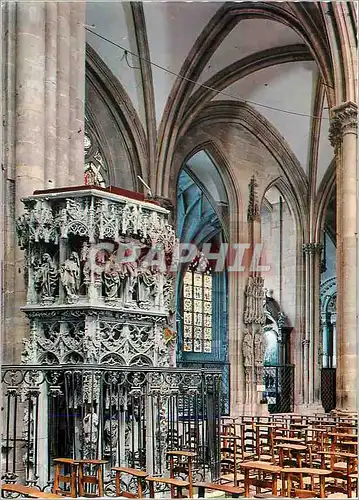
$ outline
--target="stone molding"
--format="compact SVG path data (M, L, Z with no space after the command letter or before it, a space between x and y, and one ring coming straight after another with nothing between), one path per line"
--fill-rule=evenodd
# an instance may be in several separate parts
M357 134L358 110L357 104L350 101L344 103L331 109L332 116L330 125L329 136L329 140L331 144L334 148L337 151L341 144L343 139L344 134L348 133L352 133Z

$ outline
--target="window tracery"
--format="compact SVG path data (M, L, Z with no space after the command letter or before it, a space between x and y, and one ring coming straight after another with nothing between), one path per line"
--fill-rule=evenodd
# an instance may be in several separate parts
M106 163L101 152L97 141L90 129L86 126L84 137L84 155L85 159L84 174L84 185L106 187L108 184L108 171Z
M183 350L187 352L195 352L212 353L212 271L208 261L201 253L192 263L189 267L184 276L183 283Z

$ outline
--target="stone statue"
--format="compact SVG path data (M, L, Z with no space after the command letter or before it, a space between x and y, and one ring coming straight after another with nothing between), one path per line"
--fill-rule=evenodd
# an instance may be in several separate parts
M165 277L163 288L163 295L164 305L165 307L170 313L175 311L175 299L174 288L175 280L173 275L167 274Z
M254 336L254 349L255 365L258 366L262 366L263 364L264 357L265 351L265 340L263 335L260 329L257 329Z
M98 436L98 429L99 419L97 413L88 413L83 419L83 436L84 452L84 456L87 458L96 457L96 452Z
M58 282L58 270L51 257L48 253L44 253L42 256L41 262L36 271L34 276L35 286L39 293L43 301L48 301L52 302L54 299L53 295L54 295Z
M150 266L148 262L144 260L141 264L138 274L138 299L140 303L149 303L154 296L156 295L158 286L157 279L157 272Z
M103 277L104 281L104 288L105 296L110 299L115 299L119 297L121 286L126 276L123 266L117 262L115 253L110 255L109 259L106 263L104 269Z
M253 366L253 338L252 334L249 330L245 330L242 347L243 353L243 362L245 367Z
M61 268L61 281L63 286L69 303L77 302L80 283L80 266L79 257L77 253L73 251L68 259L64 263Z
M111 421L108 418L105 422L104 427L104 455L108 455L112 452L113 455L116 455L118 444L118 419L113 417Z

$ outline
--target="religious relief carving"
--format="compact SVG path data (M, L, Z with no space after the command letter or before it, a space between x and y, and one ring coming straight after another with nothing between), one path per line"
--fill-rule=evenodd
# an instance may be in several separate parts
M244 364L245 367L250 367L254 365L253 344L253 336L251 332L247 329L246 329L244 334L242 347Z
M122 290L126 275L122 265L117 262L117 257L116 253L110 254L110 256L104 267L103 275L104 277L104 290L106 299L116 299L122 294Z
M333 148L334 148L337 152L342 142L343 136L346 133L357 133L358 112L357 105L353 102L349 101L331 109L332 117L330 124L329 135L329 140Z
M97 454L96 452L97 448L98 436L98 429L99 419L97 413L92 412L85 415L83 419L83 437L84 451L83 449L84 458L89 458L87 459L95 458Z
M265 352L265 339L262 332L260 328L257 328L254 335L254 346L255 368L255 376L257 384L261 384L263 376L263 364Z
M245 292L245 298L244 323L247 324L257 324L264 325L266 318L264 308L264 299L265 295L264 284L264 279L259 276L249 276L247 286Z
M254 335L254 349L255 365L258 366L263 366L263 363L265 351L265 340L262 332L261 329L257 328Z
M109 456L114 455L115 457L118 445L118 429L119 431L118 419L113 417L112 420L108 419L105 421L104 428L104 455Z
M49 253L44 253L41 258L41 262L36 268L34 274L34 280L35 288L39 294L41 303L50 304L54 302L55 298L54 296L57 289L59 277L59 273L57 267Z
M145 259L139 267L137 279L138 279L138 300L140 308L149 308L153 303L155 297L158 291L158 283L159 273L157 269L149 264Z
M76 303L78 299L78 295L80 286L80 262L79 257L77 253L73 251L68 259L63 264L60 271L61 275L61 281L68 303Z
M171 274L167 274L164 278L163 291L163 304L165 309L171 314L175 312L175 295L174 291L175 283L175 276Z
M27 364L108 364L128 366L167 366L175 364L175 334L163 337L164 325L174 332L171 315L175 310L174 290L175 276L167 272L176 240L174 231L168 222L168 211L158 205L101 191L79 189L72 192L35 195L25 200L25 212L17 223L19 238L27 253L28 288L26 312L32 324L29 338L25 340L22 361ZM71 404L80 404L92 395L85 395L86 383L83 392ZM71 303L71 308L62 306Z
M257 190L258 184L254 175L251 178L249 185L249 199L247 213L247 221L248 223L256 221L260 223L260 212L258 200Z

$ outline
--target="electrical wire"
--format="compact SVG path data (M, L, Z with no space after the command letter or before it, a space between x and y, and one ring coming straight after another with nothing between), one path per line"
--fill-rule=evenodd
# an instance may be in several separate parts
M133 69L141 69L132 67L128 62L127 58L127 54L130 54L140 60L142 60L148 64L166 72L181 79L192 83L206 89L216 93L218 95L222 95L244 103L248 103L259 107L292 115L311 118L321 120L329 120L329 117L322 116L318 116L294 111L286 110L247 99L241 97L224 91L219 90L207 85L200 83L197 81L179 74L171 70L149 60L124 47L119 44L92 30L89 27L85 26L86 31L87 31L110 44L124 51L126 61L129 67Z

